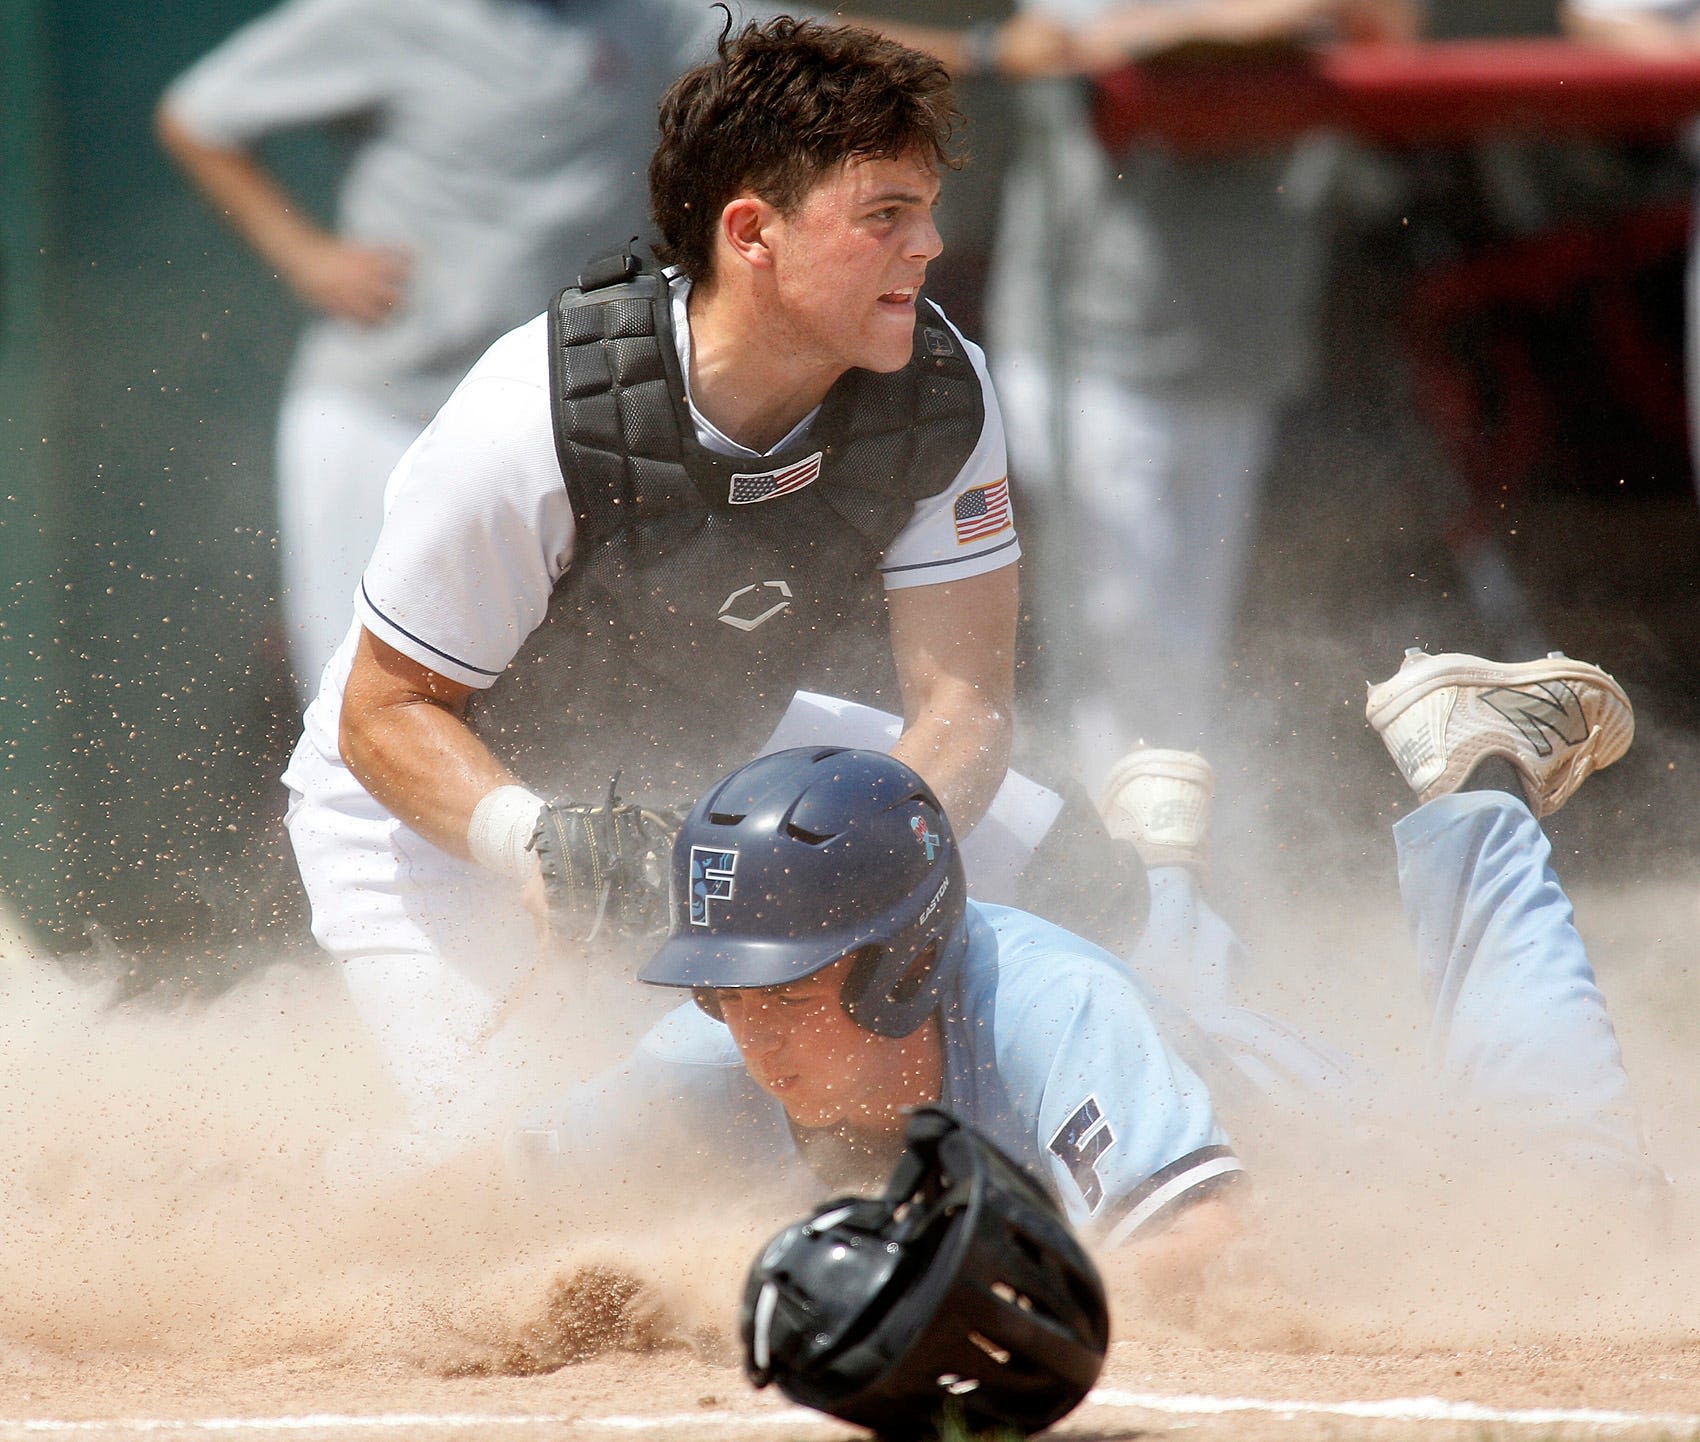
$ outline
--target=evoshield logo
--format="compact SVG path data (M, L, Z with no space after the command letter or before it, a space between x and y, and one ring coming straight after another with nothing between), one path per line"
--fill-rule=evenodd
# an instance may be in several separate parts
M723 602L717 619L723 623L745 632L751 632L788 609L791 603L792 591L784 580L769 580L758 584L752 583L733 592ZM782 599L753 616L734 614L734 608L745 610L750 608L737 606L743 599L764 591L777 592Z

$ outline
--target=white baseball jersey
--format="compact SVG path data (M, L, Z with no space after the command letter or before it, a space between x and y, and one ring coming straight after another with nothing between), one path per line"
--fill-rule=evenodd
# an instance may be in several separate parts
M497 340L397 466L386 492L386 518L359 592L355 622L329 664L284 778L292 793L291 836L313 906L315 936L335 955L411 952L421 945L412 912L426 888L445 907L452 892L474 916L492 905L476 867L446 853L388 815L359 784L341 758L338 739L342 698L361 626L431 670L476 689L490 686L545 615L553 587L573 558L574 520L556 452L551 418L545 318L540 317ZM884 584L891 589L962 579L1015 563L1021 553L1006 489L998 516L979 508L970 525L958 526L957 501L973 491L1002 490L1005 467L1003 424L979 348L958 336L981 381L985 413L981 436L950 487L916 505L912 519L887 548L882 563ZM705 419L696 417L697 437L711 449L717 444ZM687 323L676 326L681 347L689 345ZM382 884L369 884L373 867L382 872Z

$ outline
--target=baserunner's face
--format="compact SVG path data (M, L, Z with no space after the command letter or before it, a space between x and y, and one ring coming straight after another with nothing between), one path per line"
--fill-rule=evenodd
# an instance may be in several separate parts
M716 990L716 1000L753 1080L779 1101L796 1124L810 1128L846 1123L854 1128L888 1125L885 1102L904 1063L900 1043L864 1030L845 1013L840 1000L842 984L855 958L845 958L808 978L785 987L756 990Z
M920 157L853 161L825 175L776 226L776 285L801 359L841 370L856 367L884 373L901 369L911 358L916 298L929 264L943 249L933 215L941 188L933 167Z

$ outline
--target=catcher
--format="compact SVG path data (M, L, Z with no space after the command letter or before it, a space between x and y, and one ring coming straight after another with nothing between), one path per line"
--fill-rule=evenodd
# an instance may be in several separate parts
M332 1162L376 1175L437 1161L498 1133L529 1060L513 1029L542 1017L534 921L577 948L612 947L661 924L670 810L755 749L799 687L891 705L907 722L897 750L971 826L1004 778L1010 742L1018 544L1006 485L1003 431L981 353L919 292L940 243L932 214L960 118L940 63L864 30L780 18L722 34L717 57L680 77L664 98L649 183L664 269L628 253L589 265L540 317L495 342L398 465L388 485L383 528L355 599L355 624L326 671L289 768L290 832L321 944L340 959L349 991L401 1090L406 1121L383 1145ZM544 976L541 990L586 1012L603 977Z

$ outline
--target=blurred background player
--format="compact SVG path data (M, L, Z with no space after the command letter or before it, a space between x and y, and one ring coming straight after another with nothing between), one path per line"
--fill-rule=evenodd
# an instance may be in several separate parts
M392 1157L430 1163L488 1134L526 1069L505 1050L514 1027L541 1025L546 1046L571 1047L539 1019L545 992L587 1019L587 978L538 945L533 919L544 910L570 955L639 931L665 868L666 812L759 748L798 687L899 700L905 726L896 747L970 827L1007 774L1019 544L1007 491L1001 421L981 354L918 292L941 245L932 214L959 118L942 65L864 30L779 20L726 33L719 54L669 88L649 178L665 273L624 254L587 268L553 307L493 344L397 467L349 635L331 662L288 771L291 833L320 943L339 958L357 1009L386 1053L407 1105ZM629 980L629 955L603 973L614 987Z
M642 229L655 102L669 81L709 50L717 13L684 0L290 0L237 31L169 86L156 113L160 142L212 205L246 239L311 312L280 404L275 459L284 613L292 672L305 700L346 629L350 601L379 528L384 483L395 463L490 341L533 314L586 257L618 247ZM283 190L256 149L269 135L302 126L333 127L352 142L332 225L320 224Z
M1651 59L1678 58L1700 59L1700 4L1694 0L1565 0L1558 13L1567 32L1576 38ZM1685 348L1690 450L1696 484L1700 490L1700 243L1691 243L1686 282ZM1692 158L1700 144L1700 121L1691 126L1687 144Z
M1068 28L1075 78L1032 81L1016 91L1016 138L989 282L986 336L1007 418L1016 488L1030 499L1036 546L1032 592L1057 739L1092 789L1133 742L1195 749L1211 734L1265 475L1284 408L1309 381L1326 250L1324 205L1334 152L1332 141L1225 143L1219 154L1184 154L1136 141L1124 154L1109 154L1092 126L1090 78L1136 60L1219 58L1335 37L1379 39L1411 36L1417 23L1409 0L1021 0L1021 12ZM995 60L994 33L969 50Z

